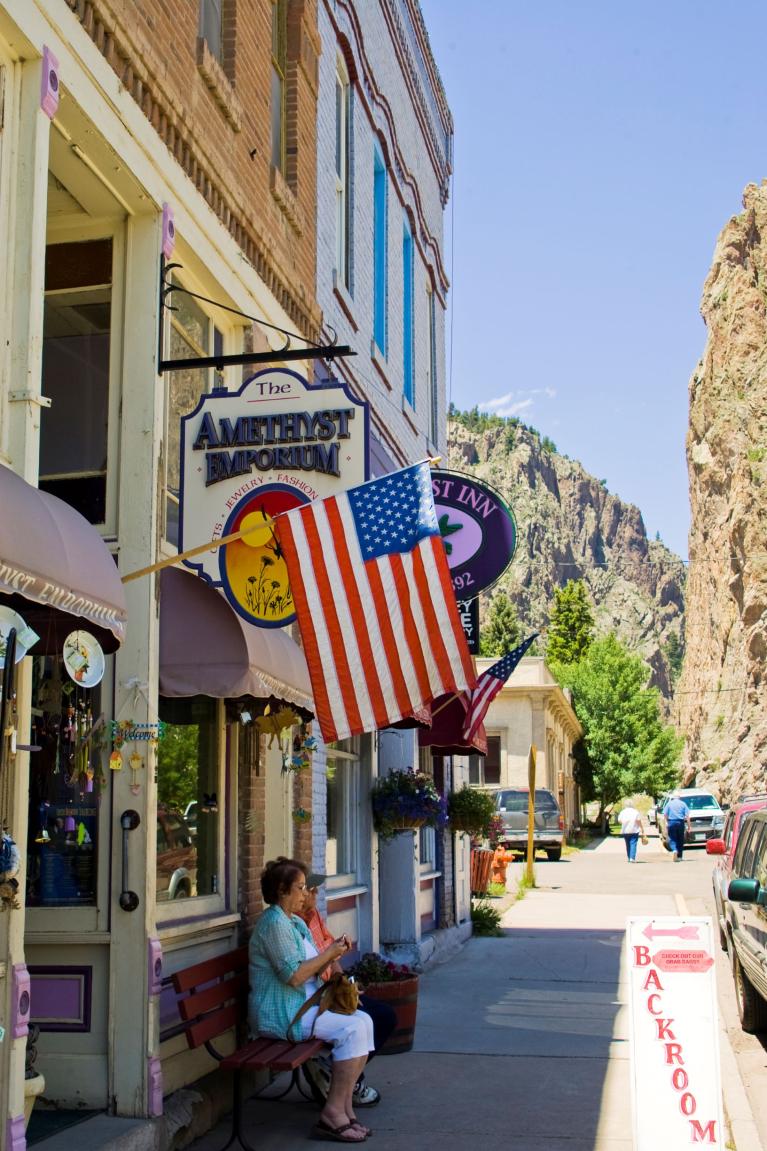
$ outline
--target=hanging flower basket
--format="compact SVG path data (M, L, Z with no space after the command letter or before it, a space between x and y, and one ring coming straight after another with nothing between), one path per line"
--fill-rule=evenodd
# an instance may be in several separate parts
M440 828L447 824L446 801L440 796L432 779L423 773L407 769L394 771L376 781L371 793L374 827L382 839L389 839L401 832L417 830L425 826Z
M489 793L464 785L460 790L450 793L448 800L448 814L451 830L457 833L465 833L478 838L485 838L489 835L491 823L496 809L495 798Z

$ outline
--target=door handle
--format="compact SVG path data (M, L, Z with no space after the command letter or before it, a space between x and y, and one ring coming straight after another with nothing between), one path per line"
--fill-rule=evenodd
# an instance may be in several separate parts
M137 894L129 889L129 864L128 841L129 833L140 825L141 820L138 812L132 809L128 809L121 814L120 821L122 832L122 888L119 898L119 905L125 911L135 911L139 905L139 898Z

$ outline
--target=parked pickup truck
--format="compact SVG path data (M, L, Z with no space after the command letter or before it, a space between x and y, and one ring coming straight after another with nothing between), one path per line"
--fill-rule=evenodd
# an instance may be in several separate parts
M673 797L681 798L689 808L690 829L685 833L685 846L699 845L703 847L708 839L721 837L724 824L725 815L716 798L712 793L703 789L688 788L690 789L677 789L662 797L657 806L657 825L659 836L666 850L672 850L667 831L667 822L664 812L666 802Z
M503 823L503 830L499 838L500 845L520 855L525 855L527 850L529 791L528 787L510 787L496 791L496 806ZM534 804L534 848L544 850L550 861L560 861L566 836L564 821L557 799L549 789L536 788Z

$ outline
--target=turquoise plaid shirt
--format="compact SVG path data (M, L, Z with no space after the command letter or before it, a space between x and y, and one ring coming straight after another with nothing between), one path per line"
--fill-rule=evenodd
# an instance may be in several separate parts
M304 987L292 987L288 981L305 959L304 938L313 943L310 931L304 922L297 916L288 917L278 906L274 905L267 908L259 918L253 930L249 944L249 978L248 1021L252 1035L263 1034L299 1041L302 1037L302 1021L291 1028L290 1024L305 1001Z

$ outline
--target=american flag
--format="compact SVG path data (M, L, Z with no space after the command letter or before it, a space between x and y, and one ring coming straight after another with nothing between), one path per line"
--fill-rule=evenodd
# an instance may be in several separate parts
M490 704L498 693L539 633L534 633L519 645L486 670L478 679L469 697L463 728L463 735L467 742L471 741L484 719Z
M409 716L437 696L473 688L475 675L458 613L432 495L429 463L421 463L296 509L276 519L275 528L285 558L312 684L317 718L326 743L381 728Z

